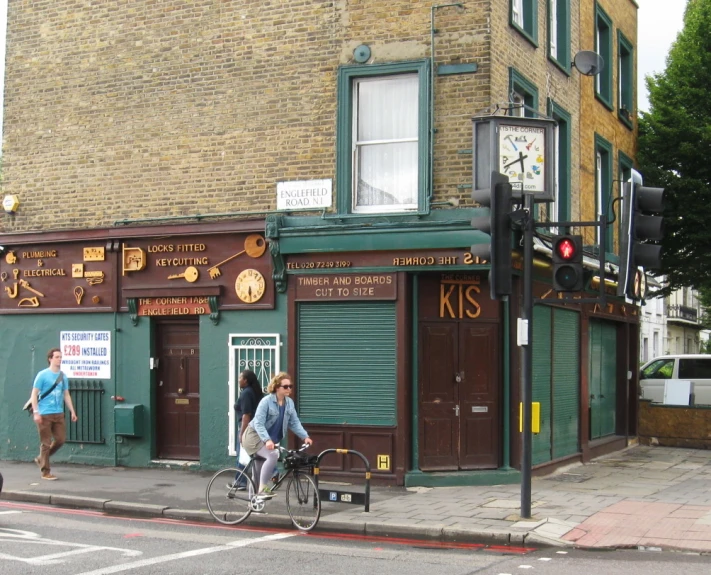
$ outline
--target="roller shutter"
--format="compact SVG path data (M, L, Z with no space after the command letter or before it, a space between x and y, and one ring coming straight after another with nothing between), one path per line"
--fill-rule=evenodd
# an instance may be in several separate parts
M396 337L396 302L300 303L298 309L298 343L297 348L299 417L305 423L392 426L396 424L396 364L397 360Z

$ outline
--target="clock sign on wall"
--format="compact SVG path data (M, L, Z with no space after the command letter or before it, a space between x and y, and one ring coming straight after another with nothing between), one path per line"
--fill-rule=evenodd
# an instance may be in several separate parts
M246 303L255 303L263 297L266 285L264 277L258 270L252 269L244 269L238 276L235 282L235 286L236 294L240 300Z
M477 189L490 189L491 171L497 171L509 178L514 197L521 197L522 193L533 194L535 202L553 201L555 197L555 172L556 160L554 140L554 129L556 122L551 119L537 119L521 117L498 116L474 117L474 182Z

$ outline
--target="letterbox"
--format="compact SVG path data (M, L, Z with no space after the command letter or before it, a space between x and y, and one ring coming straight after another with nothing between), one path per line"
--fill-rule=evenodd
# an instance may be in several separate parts
M114 406L115 422L115 431L116 435L135 437L141 437L143 434L144 406L140 404L118 404Z

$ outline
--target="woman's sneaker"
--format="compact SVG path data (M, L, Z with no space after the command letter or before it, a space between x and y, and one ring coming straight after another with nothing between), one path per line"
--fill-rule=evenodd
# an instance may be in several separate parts
M266 487L260 491L257 496L257 498L261 500L265 500L273 498L276 494L268 487Z

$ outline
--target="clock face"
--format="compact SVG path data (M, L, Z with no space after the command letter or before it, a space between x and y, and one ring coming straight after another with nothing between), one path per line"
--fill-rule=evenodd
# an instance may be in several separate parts
M498 170L509 177L513 190L528 192L541 192L550 191L545 189L545 128L538 127L500 124L499 129L499 163Z
M265 288L265 280L263 276L259 271L252 269L246 269L239 274L235 282L235 287L236 293L239 299L246 303L254 303L260 300L264 294Z

